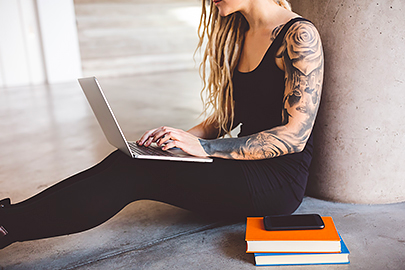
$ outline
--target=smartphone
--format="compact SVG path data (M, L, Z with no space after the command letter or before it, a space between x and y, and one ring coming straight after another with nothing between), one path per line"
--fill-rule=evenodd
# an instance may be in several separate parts
M298 215L292 215L270 216L264 216L264 225L265 229L270 231L283 230L299 230L320 229L324 229L324 224L322 218L317 214L302 214Z

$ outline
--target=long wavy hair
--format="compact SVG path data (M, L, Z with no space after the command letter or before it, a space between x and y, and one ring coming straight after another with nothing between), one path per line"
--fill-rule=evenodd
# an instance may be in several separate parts
M243 15L239 12L234 13L224 17L220 16L217 8L212 3L209 7L206 0L202 0L202 12L198 29L199 43L196 50L201 49L206 39L206 46L200 66L200 75L203 81L203 88L201 92L201 96L204 105L203 114L209 115L206 122L207 125L215 124L219 131L218 138L222 134L230 134L233 125L234 115L234 108L232 79L233 73L239 61L244 40L245 32L249 29L249 25ZM291 11L291 5L285 0L274 0L275 3Z

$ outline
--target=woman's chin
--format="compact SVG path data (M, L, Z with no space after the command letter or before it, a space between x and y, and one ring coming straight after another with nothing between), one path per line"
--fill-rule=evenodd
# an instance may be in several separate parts
M228 11L223 9L219 9L218 12L218 13L221 17L225 17L232 14L233 13L235 12Z

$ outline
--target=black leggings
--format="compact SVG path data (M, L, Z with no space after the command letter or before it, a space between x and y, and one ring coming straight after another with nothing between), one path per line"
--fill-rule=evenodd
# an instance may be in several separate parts
M131 202L142 199L149 199L163 202L189 210L222 217L244 218L249 215L256 215L255 211L249 195L249 189L242 170L239 166L235 166L235 161L218 159L209 164L185 162L175 162L132 159L117 150L95 166L56 184L40 193L22 202L0 208L0 223L9 233L6 237L0 238L0 246L5 246L4 241L10 242L38 239L80 232L98 226L112 217Z

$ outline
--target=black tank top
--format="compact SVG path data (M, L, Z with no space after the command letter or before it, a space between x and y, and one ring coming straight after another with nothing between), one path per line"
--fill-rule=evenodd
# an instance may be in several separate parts
M282 124L282 120L283 98L285 85L284 76L284 71L280 70L275 62L276 53L282 44L287 31L296 21L309 21L302 18L294 18L285 24L268 49L258 66L253 70L249 72L241 72L235 69L233 77L235 112L234 125L243 124L239 136L244 136L249 135L278 126Z
M234 118L234 127L242 122L241 131L239 137L246 136L278 126L282 125L282 120L283 98L285 86L285 73L276 66L275 59L276 53L280 47L289 28L295 23L299 21L309 21L302 18L294 18L284 25L282 29L268 49L260 63L255 69L249 72L241 72L235 69L233 76L234 98L235 103ZM250 187L252 195L252 200L259 210L268 204L267 197L274 192L275 187L284 187L289 186L295 195L297 200L301 201L303 197L307 181L309 167L312 157L312 136L310 136L306 146L302 152L269 159L243 162L242 166Z

